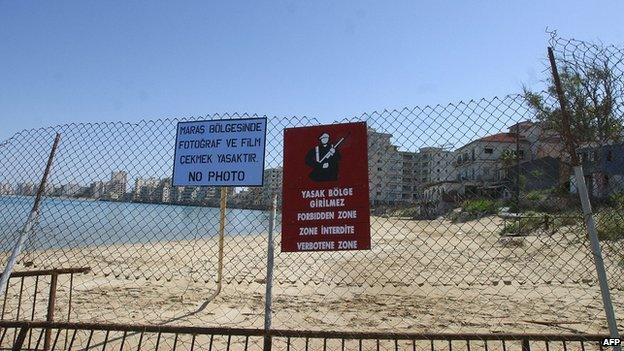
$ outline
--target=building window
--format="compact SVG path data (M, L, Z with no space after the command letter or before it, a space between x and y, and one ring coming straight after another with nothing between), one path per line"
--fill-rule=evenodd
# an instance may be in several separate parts
M485 148L484 150L485 154L493 154L493 149L491 148Z

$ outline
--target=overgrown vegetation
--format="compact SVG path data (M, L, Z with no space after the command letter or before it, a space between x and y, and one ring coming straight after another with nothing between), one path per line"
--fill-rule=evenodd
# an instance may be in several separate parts
M418 207L408 207L406 208L402 208L395 211L394 210L393 216L396 217L405 217L416 218L420 216L420 213Z
M460 209L450 213L449 219L454 222L463 222L480 218L497 213L501 203L495 200L484 198L476 199L465 200L461 205Z
M597 213L596 216L597 232L599 240L606 240L615 241L624 239L624 217L622 213L622 209L604 209Z
M540 232L551 235L561 228L568 226L574 226L581 223L581 218L580 216L568 213L561 213L558 215L554 215L547 213L541 213L530 211L529 212L523 213L519 219L508 221L500 232L501 235L517 235L521 236L540 233Z

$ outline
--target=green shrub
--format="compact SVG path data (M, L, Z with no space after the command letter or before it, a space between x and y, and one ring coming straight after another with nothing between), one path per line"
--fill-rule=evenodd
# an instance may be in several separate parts
M596 216L597 228L597 232L599 240L604 240L615 241L624 239L624 218L621 213L621 211L611 209L599 212Z
M496 201L489 199L475 199L471 200L467 200L462 203L462 211L470 214L477 215L484 215L493 214L497 213L499 205Z
M394 216L399 217L415 217L419 216L419 209L416 207L407 207L409 208L405 208L397 210L394 214Z
M463 202L460 209L455 210L448 214L447 218L453 222L464 222L480 218L489 215L497 213L500 206L499 202L489 199L485 199L475 199L467 200Z
M545 226L545 223L550 219L549 215L545 214L541 214L533 212L528 212L524 214L522 218L506 224L501 231L501 235L509 234L512 235L527 235Z
M535 190L528 192L525 197L528 201L535 202L541 202L547 199L549 193L548 191L540 190Z
M609 204L614 207L618 209L620 209L624 208L624 193L623 193L617 192L619 193L614 193L609 196Z

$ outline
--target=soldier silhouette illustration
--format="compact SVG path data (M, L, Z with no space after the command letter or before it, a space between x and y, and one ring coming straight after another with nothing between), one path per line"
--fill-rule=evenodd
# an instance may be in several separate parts
M331 181L337 180L338 176L338 165L341 158L340 154L337 148L344 138L340 140L337 144L333 145L329 143L330 139L330 135L326 132L319 135L319 144L310 150L305 157L305 163L314 169L309 173L309 178L316 182Z

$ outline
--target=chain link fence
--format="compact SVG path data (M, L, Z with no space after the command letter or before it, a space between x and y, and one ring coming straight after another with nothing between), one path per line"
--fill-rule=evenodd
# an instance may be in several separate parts
M367 251L292 253L275 252L273 328L360 331L599 333L607 328L592 256L561 127L556 96L553 89L464 102L369 113L335 122L367 121L372 249ZM267 252L268 208L273 192L281 196L283 143L283 128L321 124L318 119L305 117L268 117L264 188L228 188L222 287L217 286L218 266L219 188L171 187L176 125L178 121L254 117L246 114L228 114L124 123L84 123L21 131L0 145L0 261L5 263L31 208L55 133L62 135L37 221L15 270L90 267L92 272L59 281L57 313L72 322L110 322L254 328L262 327ZM574 142L582 159L594 210L616 313L624 309L624 252L623 247L624 165L622 79L624 54L620 48L562 39L553 34L550 42L560 65L573 117ZM2 319L20 319L29 314L28 306L50 286L22 280L8 284ZM276 248L281 239L277 222Z

